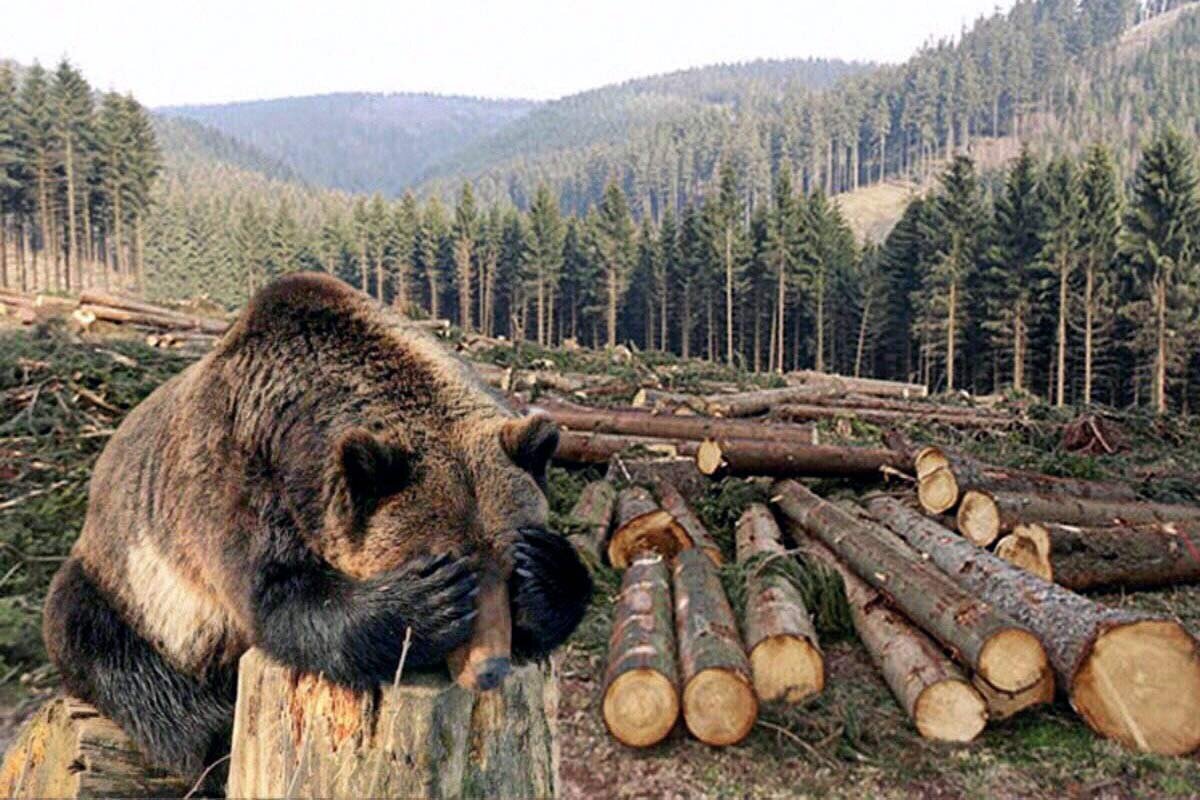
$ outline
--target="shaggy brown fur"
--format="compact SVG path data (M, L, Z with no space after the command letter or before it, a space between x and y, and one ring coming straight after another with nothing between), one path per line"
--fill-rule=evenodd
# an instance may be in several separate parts
M253 644L283 661L358 687L371 686L394 670L405 627L414 629L409 664L434 666L469 632L479 564L511 559L515 648L535 656L558 644L577 623L591 591L586 572L558 535L546 532L547 504L539 483L558 436L546 419L519 418L460 361L360 293L325 275L299 274L280 279L258 294L213 352L158 389L127 417L96 464L84 530L52 589L44 620L47 646L71 688L123 724L155 759L184 772L195 772L224 746L235 660Z

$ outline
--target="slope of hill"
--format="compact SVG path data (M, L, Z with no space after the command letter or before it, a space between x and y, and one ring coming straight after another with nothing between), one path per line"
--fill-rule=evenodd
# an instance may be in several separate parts
M300 178L296 171L279 159L263 152L254 146L193 119L157 114L153 118L155 133L165 159L167 168L174 172L219 165L255 172L276 180L294 181Z
M398 194L437 162L527 114L536 104L525 100L496 100L416 94L339 93L335 94L210 105L157 108L159 115L196 120L246 143L286 165L306 181L350 191Z

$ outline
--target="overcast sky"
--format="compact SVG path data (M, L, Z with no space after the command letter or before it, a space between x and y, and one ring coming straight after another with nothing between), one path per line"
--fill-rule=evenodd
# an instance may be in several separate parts
M50 66L66 54L98 88L131 91L146 105L213 102L342 91L422 91L495 97L552 98L625 79L718 62L809 56L899 62L932 37L956 35L980 15L1011 6L1011 0L724 0L717 2L698 0L523 0L514 3L465 0L290 2L263 0L0 0L0 56Z

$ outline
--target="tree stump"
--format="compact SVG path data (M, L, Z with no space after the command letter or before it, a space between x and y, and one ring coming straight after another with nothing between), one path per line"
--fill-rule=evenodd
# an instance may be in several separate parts
M557 780L557 747L555 735L556 683L546 667L531 664L515 668L499 689L478 694L461 688L439 675L404 676L402 684L360 694L277 664L253 649L241 660L228 796L242 798L309 797L349 798L430 797L544 798L555 795Z
M8 751L0 768L0 798L62 798L111 797L134 798L183 797L191 787L190 783L148 765L132 741L115 723L100 715L94 707L73 697L59 696L48 701L26 724Z

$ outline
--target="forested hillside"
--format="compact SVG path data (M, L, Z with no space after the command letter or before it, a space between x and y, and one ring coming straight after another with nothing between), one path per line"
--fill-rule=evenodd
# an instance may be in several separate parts
M195 120L243 142L285 165L295 174L312 183L337 189L398 195L432 167L526 115L536 104L522 100L496 100L416 94L343 93L213 105L171 107L157 110L160 116Z
M644 162L669 167L651 184L637 179L641 166L600 147L587 163L585 184L524 184L539 174L532 167L496 202L493 183L457 183L448 200L408 194L397 200L316 189L256 172L253 149L176 163L162 178L143 112L130 100L111 94L81 115L59 98L74 71L65 63L52 77L38 68L0 97L1 228L8 240L7 285L44 290L108 280L160 299L206 295L231 308L273 276L294 269L325 269L414 314L446 317L469 330L556 345L568 339L599 346L622 342L771 371L802 367L922 381L935 389L1033 392L1055 402L1152 403L1156 408L1194 406L1200 386L1195 158L1200 78L1200 14L1110 0L1074 4L1057 0L1025 0L1009 13L980 22L959 45L929 48L907 65L853 75L823 95L802 89L759 106L798 113L798 118L723 111L719 125L678 128L669 160ZM910 175L932 190L916 197L881 248L857 242L833 194L884 176ZM842 129L824 125L875 91L882 105L876 128L851 115ZM1029 149L1013 164L981 171L970 158L1000 144L1019 152L1019 140Z

